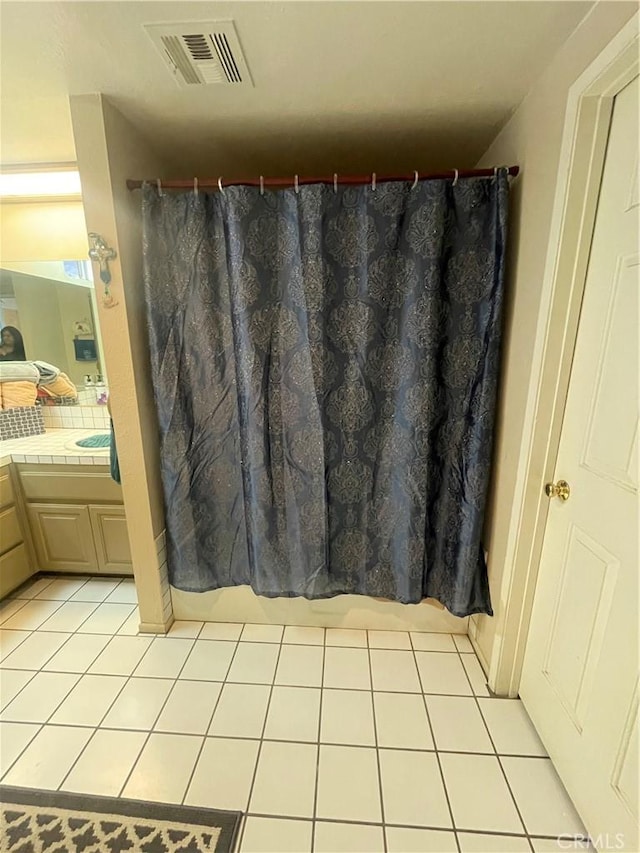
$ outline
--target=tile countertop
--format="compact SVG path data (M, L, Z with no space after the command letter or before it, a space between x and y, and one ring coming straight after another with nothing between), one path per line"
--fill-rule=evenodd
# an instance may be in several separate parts
M109 448L85 448L73 447L73 443L79 439L98 434L106 434L108 429L47 429L44 434L23 438L0 441L0 466L15 463L66 464L109 465Z

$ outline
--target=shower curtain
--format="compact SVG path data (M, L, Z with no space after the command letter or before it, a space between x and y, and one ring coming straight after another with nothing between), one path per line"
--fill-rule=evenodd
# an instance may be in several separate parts
M491 452L499 352L508 185L506 170L491 179L441 180L348 187L314 184L274 192L229 185L223 193L158 191L155 185L143 186L143 239L144 273L153 378L160 433L170 581L178 589L197 592L248 583L258 595L317 598L353 593L413 603L432 596L456 616L492 612L481 538Z

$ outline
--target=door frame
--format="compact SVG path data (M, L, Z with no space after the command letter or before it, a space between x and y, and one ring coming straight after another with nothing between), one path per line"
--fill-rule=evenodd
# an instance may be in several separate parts
M614 98L640 71L638 52L640 14L636 13L571 87L568 96L534 351L532 377L529 388L523 437L516 487L520 505L509 531L505 570L497 598L505 604L497 619L494 647L489 667L488 685L497 695L514 697L518 694L547 517L549 500L544 493L544 483L553 480L568 389L603 169Z

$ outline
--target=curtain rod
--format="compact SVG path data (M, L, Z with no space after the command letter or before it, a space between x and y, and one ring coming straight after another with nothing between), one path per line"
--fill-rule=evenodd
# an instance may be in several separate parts
M161 189L223 189L227 186L238 185L266 188L293 188L300 185L322 183L336 185L363 185L371 183L374 188L377 183L389 182L434 180L466 178L473 177L477 178L494 176L499 168L507 169L508 175L515 178L519 173L519 165L509 167L451 170L435 173L421 173L415 172L403 175L338 175L315 177L298 176L267 178L243 178L237 179L211 178L175 179L171 180L149 179L145 181L138 179L127 179L126 184L129 190L140 189L145 182L158 185Z

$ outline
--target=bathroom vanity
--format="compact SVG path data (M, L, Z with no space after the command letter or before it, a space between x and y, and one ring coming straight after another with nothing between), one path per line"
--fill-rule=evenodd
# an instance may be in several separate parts
M17 503L17 490L14 484L12 466L7 464L0 468L0 598L18 586L34 573L33 559L25 542L26 530L26 520L24 511Z
M121 487L110 478L108 450L96 449L84 450L75 444L78 439L94 434L96 430L64 430L51 430L43 435L3 442L0 460L0 597L8 593L37 571L90 574L133 574Z

